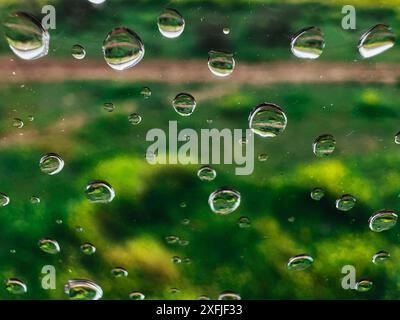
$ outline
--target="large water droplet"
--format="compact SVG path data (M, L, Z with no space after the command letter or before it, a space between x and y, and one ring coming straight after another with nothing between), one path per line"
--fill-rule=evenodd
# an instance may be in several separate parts
M375 264L380 264L390 259L390 253L386 251L383 250L378 252L372 257L372 262Z
M346 195L342 195L339 199L336 200L336 208L341 211L345 211L345 212L350 210L355 206L356 202L356 198L353 196L349 194L344 194Z
M195 98L191 95L187 93L181 93L176 96L172 102L173 107L178 114L182 116L190 116L194 111L196 107L196 102Z
M114 198L115 196L115 192L111 185L104 181L96 180L97 181L90 182L86 187L85 193L88 200L93 203L107 203L111 202Z
M64 162L62 158L58 155L54 153L48 153L41 158L39 162L39 166L42 172L46 173L50 175L54 175L58 173L62 170L64 166Z
M336 144L336 140L335 139L332 135L328 134L324 134L318 137L317 137L312 146L314 154L319 157L326 157L330 155L334 152Z
M226 215L231 213L235 211L239 206L241 201L241 197L240 193L233 189L229 188L220 188L213 192L209 197L208 203L211 209L214 213L222 215Z
M85 254L86 255L93 255L96 251L96 247L90 243L86 242L88 243L85 243L80 246L81 252Z
M60 248L59 243L55 240L46 238L44 239L39 240L38 245L41 250L47 253L52 254L56 254L60 252Z
M359 292L366 292L371 290L373 286L373 282L367 279L362 279L356 283L355 290L357 290Z
M322 199L325 195L325 191L321 188L319 188L317 187L312 190L310 195L312 199L318 201Z
M209 52L208 62L208 66L211 72L215 75L221 77L225 77L230 75L234 71L235 65L235 61L233 55L233 54L221 51L220 51L213 50Z
M394 33L391 30L389 26L383 24L379 24L374 26L365 32L361 37L359 42L358 47L360 53L363 58L369 58L375 56L384 52L388 50L394 46L396 37Z
M129 299L132 300L143 300L145 299L145 295L143 293L139 292L135 291L137 292L131 292L129 295Z
M392 228L396 225L398 217L394 212L395 211L390 210L382 209L373 214L369 219L369 227L372 231L376 232L380 232L391 229Z
M300 30L292 39L291 42L291 50L294 55L299 58L308 59L315 59L319 57L322 53L325 46L324 36L321 30L317 27L311 27Z
M299 254L301 255L294 256L290 258L287 264L287 268L290 270L297 270L295 271L307 269L309 267L313 264L314 260L310 255L306 254Z
M252 131L258 135L262 137L274 137L276 136L285 130L287 123L287 118L283 110L278 106L274 104L268 103L264 103L255 107L251 112L249 116L249 126Z
M134 66L140 62L144 56L145 52L144 46L142 41L138 35L130 29L123 27L118 27L109 32L103 43L103 51L104 57L108 65L112 68L119 71L125 70Z
M10 198L5 194L0 192L0 206L3 207L9 204L10 200Z
M11 50L20 58L26 60L32 60L40 58L48 54L50 37L48 32L44 30L39 20L27 13L23 12L15 12L8 15L4 24L5 37Z
M215 179L217 174L215 170L209 166L207 165L199 169L197 174L200 180L203 181L211 181Z
M224 291L219 295L218 300L241 300L241 296L238 294L234 292L230 291Z
M173 9L168 8L163 11L158 17L157 23L160 32L164 37L169 38L176 38L180 36L183 32L185 27L185 21L179 12Z
M73 280L69 280L67 284L66 284L64 288L64 292L68 295L70 299L75 300L98 300L103 296L103 292L100 286L90 280L82 279L75 279Z
M78 44L75 44L72 48L71 52L73 57L76 59L80 60L85 58L86 54L85 48L82 46Z
M116 278L120 278L127 277L128 275L128 271L125 269L121 267L116 267L111 270L111 275Z
M27 285L22 281L16 278L9 278L5 280L5 287L7 291L13 294L25 294L27 291Z

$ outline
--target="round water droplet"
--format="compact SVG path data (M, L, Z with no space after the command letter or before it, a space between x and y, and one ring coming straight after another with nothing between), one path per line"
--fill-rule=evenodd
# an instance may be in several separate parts
M264 162L268 160L268 155L264 153L260 154L260 156L259 154L258 159L260 162Z
M188 219L184 219L180 222L184 225L189 225L190 224L190 220Z
M182 261L183 260L179 257L177 256L175 256L171 258L172 263L176 264L180 264Z
M5 280L5 287L7 291L13 294L23 294L27 293L27 285L22 281L16 278L9 278Z
M317 27L311 27L300 30L292 39L291 42L291 50L294 55L299 58L308 59L315 59L319 57L322 53L325 46L324 36L321 30Z
M201 181L213 181L216 177L217 174L215 170L209 166L203 166L203 167L199 169L197 175Z
M158 17L157 23L159 31L164 37L169 38L176 38L180 36L183 32L185 27L185 21L179 12L173 9L168 8L163 11Z
M224 291L219 295L218 300L241 300L241 296L238 294L234 292L228 291Z
M191 264L192 263L192 259L188 258L185 258L184 261L185 264Z
M88 200L93 203L109 203L113 200L115 196L115 192L111 185L104 181L96 180L97 181L90 182L86 187L85 193Z
M29 115L28 118L29 121L32 122L34 121L34 116L33 115Z
M256 134L262 137L274 137L276 136L285 130L287 123L287 119L286 115L282 109L278 106L274 104L268 103L264 103L255 107L251 112L249 116L249 126L252 131Z
M144 46L141 39L136 33L129 29L124 27L118 27L109 32L103 43L103 51L104 57L108 65L112 68L119 71L125 70L134 66L140 62L144 56L145 52Z
M395 139L394 140L396 144L400 144L400 132L399 132L395 135Z
M342 195L339 199L336 200L336 208L341 211L345 211L345 212L350 210L355 206L356 202L356 198L353 196L349 194L344 194L346 195Z
M4 26L5 36L9 46L14 53L20 58L26 60L32 60L40 58L48 54L50 37L48 32L44 30L39 20L30 14L23 12L15 12L10 14L9 14L5 21Z
M39 166L42 172L52 175L58 174L62 170L64 166L64 162L60 156L54 153L48 153L41 158L39 162Z
M151 89L148 87L143 87L141 90L140 94L142 95L144 99L149 99L151 97L152 93Z
M165 237L166 242L169 244L175 244L179 241L179 237L172 235Z
M330 155L334 152L336 144L336 141L332 135L328 134L325 134L318 137L317 137L312 146L314 154L319 157L326 157Z
M129 299L132 300L143 300L145 299L145 295L143 293L139 292L135 291L137 292L131 292L129 295Z
M321 188L315 188L311 191L311 195L310 193L312 199L318 201L322 199L325 195L325 191Z
M313 264L314 260L310 255L304 254L299 254L301 255L294 256L290 258L287 264L287 268L290 270L297 270L295 271L307 269L309 267Z
M390 259L390 253L386 251L383 250L378 252L372 257L372 262L375 264L380 264Z
M103 292L100 286L90 280L82 279L75 279L73 280L69 280L67 284L66 284L64 288L64 292L68 295L70 299L75 300L99 300L103 296Z
M173 107L178 114L182 116L190 116L194 111L196 107L196 102L195 98L191 95L186 93L179 93L174 99L172 103Z
M36 196L32 196L30 199L30 202L33 204L39 204L41 202L40 198Z
M226 36L227 35L230 33L230 28L226 27L224 29L223 27L223 32Z
M391 229L392 228L396 225L398 217L394 212L395 211L390 210L382 209L373 214L369 219L369 227L372 231L376 232L380 232Z
M18 128L22 128L24 126L24 122L19 118L14 118L12 124L13 127Z
M231 213L235 211L239 206L241 201L241 197L240 193L233 189L229 188L220 188L213 192L209 197L208 202L211 209L214 213L222 215L226 215Z
M142 117L137 113L131 113L128 118L128 119L131 124L136 125L140 124L142 120Z
M234 71L235 65L235 61L233 55L233 54L221 51L217 51L213 50L209 52L208 63L209 70L215 75L221 77L225 77L230 75Z
M93 255L96 251L96 247L90 243L85 243L80 246L81 252L85 254L86 255Z
M128 271L125 269L121 267L116 267L111 270L111 275L116 278L120 278L127 277L128 275Z
M198 297L198 300L210 300L210 297L209 297L205 295L202 295Z
M367 279L362 279L356 283L355 289L359 292L366 292L371 290L373 286L373 282Z
M86 54L85 48L82 46L78 44L75 44L72 48L71 52L73 57L76 59L80 60L85 58Z
M38 245L41 250L47 253L52 254L56 254L60 252L60 247L57 241L52 239L44 238L46 239L43 239L39 240Z
M0 206L3 207L9 204L10 200L10 198L5 194L0 192Z
M115 109L115 105L113 103L107 102L108 103L104 103L103 106L104 110L108 111L109 112L113 112Z
M294 216L292 216L288 218L288 222L292 223L296 221L294 220L296 220Z
M169 293L176 294L180 293L180 290L177 288L171 288L169 291L171 292Z
M181 246L185 246L189 245L190 242L187 240L181 239L183 240L179 240L179 245Z
M243 216L238 219L238 224L240 228L247 228L251 227L251 222L249 218L245 216Z
M60 225L61 224L64 222L60 219L58 219L57 218L56 223Z
M87 0L90 2L94 4L101 4L105 2L107 0Z
M394 46L395 42L396 36L389 26L383 24L379 24L374 26L365 32L361 37L358 44L359 54L364 58L369 58L380 54L388 50Z

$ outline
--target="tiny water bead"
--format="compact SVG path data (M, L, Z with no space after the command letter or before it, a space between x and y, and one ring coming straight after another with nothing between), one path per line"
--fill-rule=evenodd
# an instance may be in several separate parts
M90 2L94 4L101 4L105 2L107 0L87 0Z
M176 264L180 264L182 261L183 260L179 257L177 256L175 256L171 258L172 263Z
M133 31L124 27L117 27L110 31L103 42L103 51L104 57L108 65L115 70L120 71L130 68L138 64L144 56L145 50L143 43L139 36Z
M141 94L144 99L149 99L151 97L152 93L151 89L148 87L143 87L141 90L140 94Z
M125 269L121 267L116 267L111 270L111 275L115 278L123 278L128 276L128 271Z
M225 291L219 294L218 300L241 300L241 296L238 294L234 292L230 291Z
M226 35L230 34L230 28L225 27L224 29L223 27L223 33Z
M37 18L26 12L16 12L9 14L4 23L4 31L6 40L12 52L20 58L26 60L32 60L40 58L48 54L50 37L48 32L43 28L41 23Z
M264 162L268 160L268 155L264 153L260 154L260 156L259 154L258 159L260 162Z
M313 264L314 260L310 255L306 254L299 254L301 255L297 255L290 258L287 264L287 268L290 270L301 271L299 270L304 270L308 268Z
M392 228L396 225L398 217L396 213L395 212L391 210L383 209L374 213L369 219L369 227L372 231L376 232L380 232L391 229Z
M172 102L173 107L174 109L179 115L184 116L190 116L194 111L196 107L196 102L195 98L191 95L187 93L181 93L176 96Z
M89 183L86 187L85 193L88 200L92 203L111 203L115 196L115 192L111 185L104 181L98 180Z
M239 192L233 189L223 187L225 188L220 188L210 194L208 201L210 207L213 212L220 215L226 215L231 213L235 211L239 207L241 200L241 196Z
M209 297L205 295L202 295L198 297L198 300L211 300L210 297Z
M34 117L33 115L29 115L28 118L29 121L32 122L33 122L35 118Z
M128 121L133 125L137 125L141 123L142 119L142 117L137 113L131 113L128 117Z
M395 139L394 140L396 144L400 144L400 132L399 132L395 135Z
M186 218L184 219L180 222L184 225L189 225L190 224L190 220Z
M326 157L330 155L334 152L336 144L336 141L332 134L324 134L317 137L312 146L313 150L313 153L318 157Z
M103 106L104 110L105 110L109 112L113 112L115 110L115 106L114 104L110 102L107 102L103 104Z
M322 54L325 44L324 36L320 28L312 26L314 27L309 27L301 30L294 36L291 41L291 50L294 55L299 58L308 59L317 59Z
M0 191L0 206L3 207L9 204L10 203L10 199L5 193L1 193Z
M238 219L238 226L243 229L246 228L250 228L251 226L251 222L249 218L245 216L243 216Z
M287 119L286 115L282 109L278 106L274 104L270 103L264 103L255 107L251 112L249 116L249 126L252 131L256 134L262 137L274 137L281 133L285 130L287 123Z
M9 278L5 280L5 289L9 292L13 294L18 294L16 295L28 293L27 292L27 285L22 281L16 278Z
M80 247L81 252L86 255L93 255L96 251L96 247L92 244L87 242L87 243L82 244Z
M168 245L169 244L174 244L178 243L179 239L179 237L172 235L168 236L166 236L165 239Z
M358 48L360 55L364 58L369 58L380 54L388 50L394 46L396 38L396 36L389 26L382 24L377 24L365 32L361 37L358 44Z
M101 287L94 282L90 280L84 279L74 279L68 281L64 288L65 294L72 300L97 300L101 299L103 295L103 291Z
M59 244L56 240L52 239L45 238L40 240L39 239L38 245L40 249L44 252L51 254L56 254L60 252L60 248Z
M179 240L179 242L178 242L180 246L188 246L190 242L187 240L181 239L183 240Z
M371 290L373 286L373 282L367 279L362 279L357 282L355 286L355 290L359 292L366 292Z
M206 165L202 167L198 170L197 175L201 181L212 181L215 179L217 174L215 170L211 167Z
M346 195L342 195L339 199L336 200L336 208L341 211L345 211L345 212L350 210L355 206L356 202L357 201L355 197L349 194L344 194Z
M31 204L39 204L41 202L40 198L36 196L32 196L30 199Z
M39 166L41 171L49 175L53 175L58 174L62 170L64 166L64 162L63 160L58 154L54 153L48 153L41 158L39 162Z
M311 199L318 201L322 199L325 195L325 191L321 188L317 188L319 187L315 188L311 191L310 197L311 195Z
M380 264L390 259L390 257L391 257L389 252L383 250L378 252L372 257L372 262L375 264Z
M143 300L145 299L145 295L143 293L136 291L135 292L131 292L129 295L129 299L132 300Z
M157 22L158 28L160 32L164 37L169 38L176 38L180 36L183 32L185 27L185 20L179 12L174 9L166 8L158 17Z
M209 52L208 61L208 65L209 69L212 73L213 74L219 77L225 77L231 75L235 68L235 61L232 53L229 53L221 51L212 50Z
M13 127L15 128L19 128L19 129L23 127L24 126L24 122L19 118L14 118L12 124Z
M71 52L73 57L78 60L80 60L84 59L86 55L86 51L84 47L78 44L75 44L72 48Z

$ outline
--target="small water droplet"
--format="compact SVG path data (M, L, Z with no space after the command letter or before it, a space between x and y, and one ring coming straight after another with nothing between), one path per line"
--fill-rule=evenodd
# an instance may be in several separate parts
M317 187L312 190L310 195L312 199L318 201L322 199L325 195L325 191L321 188L319 188Z
M60 247L57 241L52 239L45 238L40 240L39 239L38 245L41 250L47 253L52 254L56 254L60 252Z
M109 203L113 200L115 196L115 192L111 185L104 181L98 180L89 183L86 187L85 193L88 200L93 203Z
M177 256L173 256L171 259L172 263L176 264L180 264L182 261L182 259L181 258Z
M290 270L294 270L298 271L303 270L308 268L313 264L314 260L310 255L306 254L299 254L301 255L297 255L290 258L287 264L287 268Z
M169 244L175 244L179 241L179 237L172 235L165 237L166 242Z
M205 295L202 295L198 297L198 300L210 300L210 297L209 297Z
M32 196L30 199L31 204L39 204L41 202L40 198L36 196Z
M71 300L99 300L103 296L103 292L100 286L90 280L82 279L75 279L73 280L69 280L65 286L64 289L65 294L67 294Z
M349 194L344 194L346 195L342 195L339 199L336 200L336 208L341 211L345 211L346 212L350 210L355 206L356 202L356 198L353 196Z
M123 278L128 276L128 271L125 269L121 267L116 267L111 270L111 275L115 278Z
M234 71L235 65L235 61L233 55L233 54L221 51L219 51L213 50L209 52L208 63L209 70L215 75L221 77L225 77L230 75Z
M356 283L355 289L359 292L366 292L371 290L373 286L373 284L370 280L366 279L362 279Z
M136 292L131 292L129 295L129 299L132 300L143 300L145 299L145 295L143 293L135 291Z
M152 93L151 89L148 87L143 87L141 90L140 94L141 94L144 99L149 99L151 97Z
M80 246L81 252L85 254L86 255L93 255L96 251L96 247L90 243L85 243Z
M324 36L320 28L316 27L308 27L300 31L292 38L291 43L291 50L294 55L299 58L308 59L317 59L322 53L325 46Z
M176 294L180 293L180 290L177 288L171 288L169 291L171 292L169 293Z
M389 26L383 24L379 24L372 27L368 30L362 35L358 44L359 54L364 58L369 58L380 54L388 50L394 46L396 37L394 33Z
M28 118L29 121L32 122L34 121L34 116L33 115L29 115Z
M183 240L179 240L179 245L182 246L188 246L190 242L187 240L181 239Z
M241 300L241 296L238 294L234 292L230 291L224 291L219 295L218 300Z
M190 220L188 219L184 219L180 222L184 225L189 225L190 224Z
M86 54L85 48L82 46L78 44L75 44L72 48L71 52L73 57L76 59L80 60L85 58Z
M372 231L376 232L380 232L391 229L392 228L396 225L398 217L392 210L383 209L374 213L369 219L369 227Z
M194 111L196 107L196 102L195 98L191 95L187 93L179 93L174 99L172 103L174 109L179 115L184 116L190 116Z
M268 160L268 155L264 153L260 154L260 156L259 154L258 159L260 162L264 162Z
M245 216L243 216L238 219L238 226L241 228L247 228L251 227L251 222L249 218Z
M104 103L103 106L104 110L108 111L109 112L113 112L115 109L115 105L113 103L107 102L108 103Z
M17 253L16 252L16 250L14 249L10 249L10 253L13 254Z
M317 137L312 146L314 154L318 157L326 157L330 155L334 152L336 144L336 140L335 139L332 135L328 134L324 134Z
M185 21L181 14L177 11L173 9L168 8L163 11L158 17L157 22L158 28L160 32L164 37L169 38L176 38L180 36L183 32L185 27Z
M230 28L226 27L224 28L223 29L223 33L226 35L230 34Z
M63 223L64 222L60 219L57 219L56 222L56 224L60 224L59 225Z
M251 112L249 116L249 126L252 131L256 134L262 137L274 137L281 133L285 130L287 123L287 119L286 115L282 109L278 106L274 104L268 103L264 103L255 107Z
M1 193L0 191L0 206L3 207L9 204L10 203L10 199L5 193Z
M24 126L24 122L19 118L14 118L12 124L13 127L18 128L22 128Z
M241 201L241 197L240 193L233 189L224 187L225 188L220 188L213 192L209 197L208 203L211 209L214 213L222 215L226 215L231 213L235 211L239 206Z
M64 166L64 162L63 160L58 154L54 153L48 153L41 158L39 162L39 166L41 171L47 174L52 175L58 174L62 170Z
M182 208L186 208L187 206L186 202L182 202L178 205Z
M288 222L292 223L295 222L295 218L296 217L292 216L288 218Z
M105 2L107 0L87 0L90 2L94 4L101 4Z
M197 175L201 181L213 181L216 177L217 174L215 170L209 166L206 165L206 166L201 167L198 171Z
M395 136L395 142L396 144L400 144L400 132L398 132Z
M27 293L27 285L22 281L16 278L9 278L5 280L5 287L7 291L13 294L23 294Z
M390 259L390 253L386 251L383 250L378 252L372 257L372 262L375 264L380 264Z
M129 122L133 125L137 125L141 123L142 119L142 117L137 113L131 113L128 118Z

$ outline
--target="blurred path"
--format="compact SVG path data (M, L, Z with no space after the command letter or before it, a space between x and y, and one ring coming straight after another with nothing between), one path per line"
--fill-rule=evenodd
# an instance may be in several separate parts
M172 83L207 82L238 84L248 84L261 85L279 83L329 83L349 81L360 82L395 83L400 77L400 64L381 63L371 64L356 62L349 63L339 62L297 61L276 62L255 64L237 62L235 71L230 77L220 78L213 76L208 69L206 61L198 60L179 61L173 60L144 60L138 65L128 70L120 72L112 70L103 60L94 60L52 59L46 58L33 61L24 61L14 57L0 57L0 80L8 82L39 81L48 82L71 80L102 80L164 82Z

